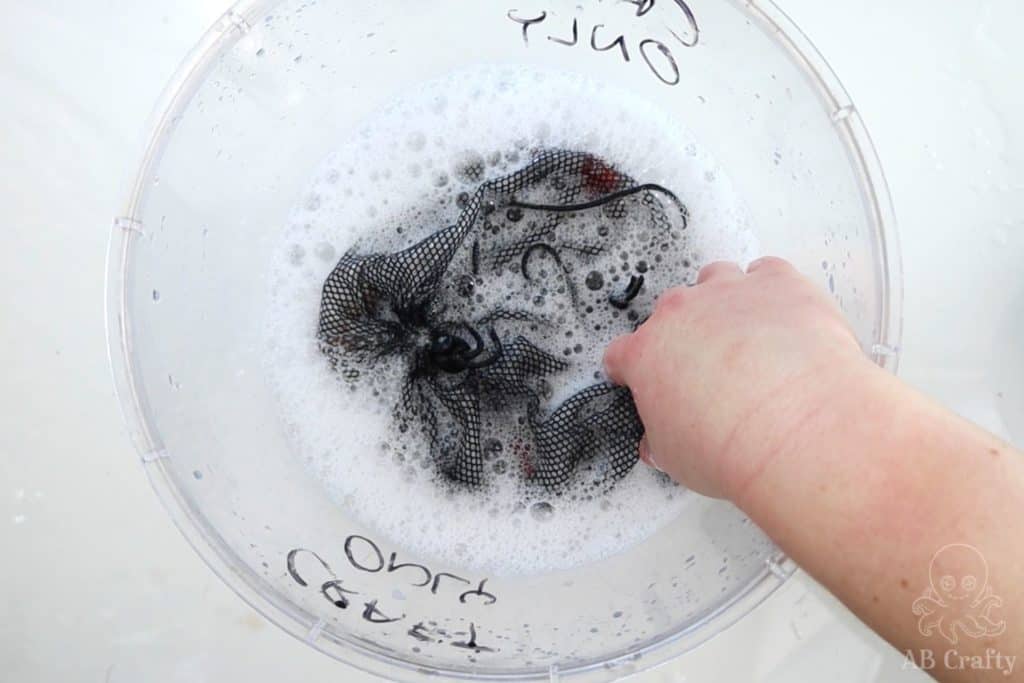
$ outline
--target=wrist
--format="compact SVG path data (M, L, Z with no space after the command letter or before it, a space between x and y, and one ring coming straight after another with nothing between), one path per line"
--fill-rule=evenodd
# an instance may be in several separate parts
M734 436L721 453L723 487L729 500L748 513L758 500L773 496L774 483L781 477L795 477L798 471L811 467L821 454L832 449L831 443L850 438L845 432L846 428L865 420L876 420L890 376L858 352L823 359L788 377L782 385L768 392L736 429Z

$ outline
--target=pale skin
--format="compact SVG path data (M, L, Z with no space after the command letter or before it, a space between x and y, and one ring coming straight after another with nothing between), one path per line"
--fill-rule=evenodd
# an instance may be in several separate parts
M702 269L696 286L678 288L662 294L652 317L633 334L615 340L605 354L605 366L611 381L630 387L647 434L640 448L642 459L702 495L729 500L740 508L807 572L823 584L867 624L901 652L931 650L937 654L931 674L942 682L1024 680L1024 453L949 412L880 369L866 357L834 301L785 261L768 257L752 263L746 272L734 263L714 263ZM989 616L1006 624L1000 635L964 636L953 646L939 632L923 635L911 606L929 585L929 569L936 553L949 544L967 544L979 550L988 565L988 584L1002 602ZM990 650L1018 658L1011 676L1003 669L973 667L956 657L984 656ZM943 576L973 573L966 558L963 566L943 566Z

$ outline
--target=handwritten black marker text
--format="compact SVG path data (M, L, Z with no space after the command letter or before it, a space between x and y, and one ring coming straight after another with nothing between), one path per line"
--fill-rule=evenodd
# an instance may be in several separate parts
M589 31L581 31L581 20L575 16L570 23L560 22L556 25L552 15L545 11L529 16L521 14L515 8L507 12L508 18L520 27L524 43L529 46L531 38L546 31L546 40L551 43L575 49L582 42L595 52L616 52L626 64L638 56L661 82L670 86L678 85L681 80L679 64L670 46L664 42L653 37L648 37L632 40L625 33L617 32L600 23L588 26ZM685 0L671 0L680 11L687 28L681 33L667 23L663 26L678 44L686 48L696 47L699 42L700 30L695 16ZM657 0L623 0L623 2L636 5L636 17L644 17L654 8Z

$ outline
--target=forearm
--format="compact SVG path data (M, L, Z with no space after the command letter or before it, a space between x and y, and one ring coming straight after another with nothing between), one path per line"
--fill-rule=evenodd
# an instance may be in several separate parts
M946 681L1008 680L1006 657L1014 657L1013 679L1024 679L1024 455L899 384L864 358L858 340L832 299L785 261L766 257L751 264L745 273L734 263L718 263L703 267L696 285L663 292L651 317L633 334L617 339L606 352L605 365L612 382L629 386L646 430L639 456L698 493L733 500L793 558L884 637L904 652L930 650L938 661L928 669ZM1000 669L984 658L990 649L1002 656ZM955 658L981 655L983 667ZM965 594L944 596L947 585Z
M1004 656L1024 655L1024 571L1020 551L1024 544L1024 459L1017 451L964 421L954 417L880 371L871 370L843 383L801 426L778 442L763 441L764 447L773 449L758 472L735 492L736 503L799 564L834 593L863 620L903 652L928 649L937 654L934 674L945 680L1006 680L1004 670L959 670L959 656L982 655L993 648ZM992 623L1006 621L1006 632L996 635L987 622L964 621L965 628L977 634L979 622L985 635L968 635L960 628L956 645L943 638L953 618L975 617L985 611L984 605L949 606L944 625L934 623L950 600L925 601L924 607L936 607L935 615L914 614L913 605L930 586L929 569L937 552L949 544L967 544L978 549L989 565L988 585L1003 602L988 613ZM950 661L944 655L949 649L957 652ZM942 672L948 663L954 670ZM1024 670L1024 657L1017 663Z

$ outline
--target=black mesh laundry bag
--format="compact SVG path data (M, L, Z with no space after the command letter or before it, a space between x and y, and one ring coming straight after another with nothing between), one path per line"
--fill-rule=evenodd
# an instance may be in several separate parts
M463 168L463 176L477 180L474 191L457 195L457 222L396 253L346 253L324 283L318 337L325 353L344 377L364 376L381 363L398 363L403 374L401 396L394 408L399 427L409 435L414 427L427 438L432 461L447 480L473 486L486 484L495 452L512 455L524 478L552 490L579 476L596 487L613 483L634 467L643 428L628 390L602 381L599 367L584 368L589 382L571 393L560 390L581 358L563 343L576 331L575 352L587 331L631 332L650 311L640 310L639 298L664 251L684 249L687 209L673 193L657 184L641 184L596 156L577 151L540 150L520 170L484 182L484 163Z

